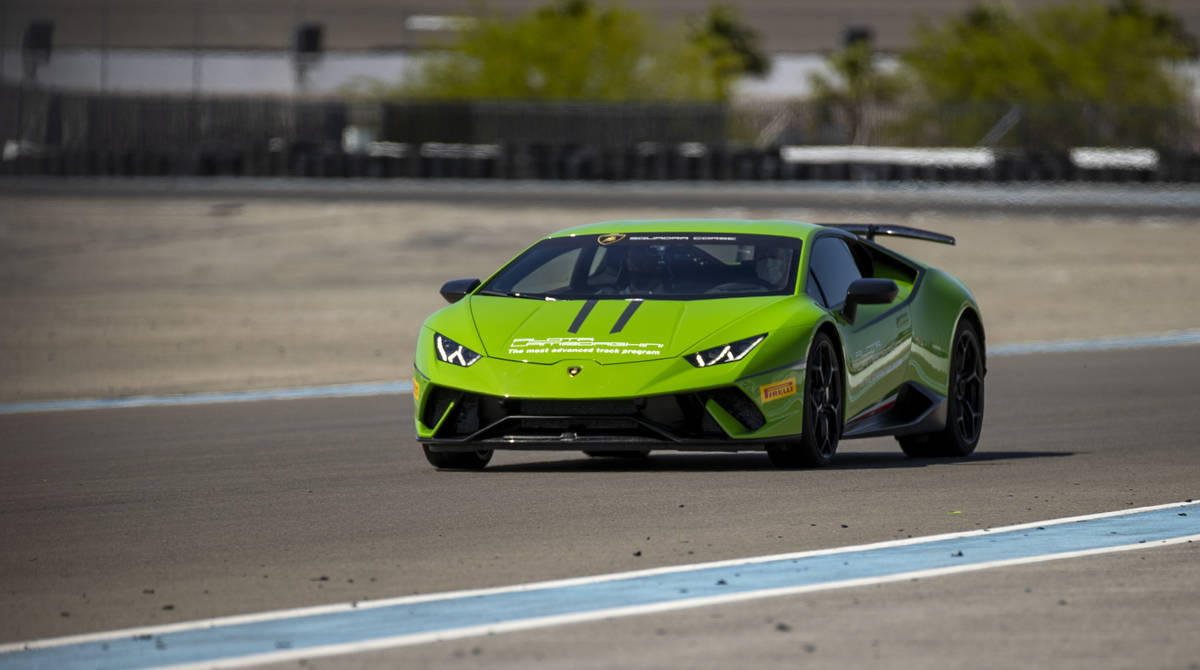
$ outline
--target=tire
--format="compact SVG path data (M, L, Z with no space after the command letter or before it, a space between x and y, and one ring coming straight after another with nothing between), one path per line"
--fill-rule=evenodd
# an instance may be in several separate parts
M442 452L432 451L428 445L422 445L425 456L430 464L440 469L471 470L481 470L489 463L493 454L493 450L480 450L464 452Z
M806 363L804 386L803 428L799 440L769 445L767 451L773 464L782 468L817 467L828 465L834 457L843 426L844 382L836 348L830 337L823 333L818 333L813 340Z
M650 450L629 450L607 451L593 451L585 450L581 453L593 458L605 458L636 459L648 457Z
M984 409L984 379L983 348L975 327L967 321L960 321L955 333L951 355L947 402L947 424L943 430L935 433L898 437L899 444L906 455L917 458L948 457L963 457L971 454L977 445L981 434Z

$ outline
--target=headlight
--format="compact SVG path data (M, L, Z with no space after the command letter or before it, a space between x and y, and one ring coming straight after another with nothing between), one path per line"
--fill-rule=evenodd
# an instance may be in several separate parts
M435 351L440 361L466 367L471 366L482 358L480 354L450 339L435 333Z
M766 333L756 336L740 340L721 346L711 348L687 355L685 358L695 367L705 367L718 364L737 361L743 358L766 337Z

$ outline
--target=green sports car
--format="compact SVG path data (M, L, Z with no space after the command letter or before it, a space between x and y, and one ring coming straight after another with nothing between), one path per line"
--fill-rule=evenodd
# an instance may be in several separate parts
M427 318L418 335L413 383L416 435L430 464L440 468L483 469L496 449L579 450L591 456L638 457L654 449L701 451L763 450L782 468L830 464L840 439L893 434L906 454L916 457L963 456L972 453L980 437L984 407L985 343L980 311L970 291L951 275L875 243L877 235L901 236L954 244L952 237L901 226L724 220L609 221L567 229L538 241L484 281L464 279L447 282L440 291L451 304Z

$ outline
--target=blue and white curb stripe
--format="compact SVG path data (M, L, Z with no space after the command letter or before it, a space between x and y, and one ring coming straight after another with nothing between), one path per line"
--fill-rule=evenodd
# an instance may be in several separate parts
M360 383L232 392L67 400L14 403L0 403L0 414L95 409L188 405L276 400L313 399L412 393L412 382L404 381ZM1007 344L988 347L988 356L993 357L1045 353L1086 352L1120 349L1151 348L1200 344L1200 330L1186 330L1151 336Z
M4 645L0 646L0 670L62 668L234 667L380 649L451 639L866 585L934 577L993 568L1103 554L1200 540L1200 502L1186 502L1006 527L840 548L613 574L474 591L445 593L267 613Z

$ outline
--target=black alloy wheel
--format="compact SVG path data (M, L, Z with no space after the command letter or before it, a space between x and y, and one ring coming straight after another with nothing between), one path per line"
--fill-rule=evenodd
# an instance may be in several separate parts
M832 340L825 333L818 333L813 340L805 368L803 426L799 441L768 445L768 454L775 465L781 467L816 467L828 465L834 457L843 427L843 377L838 355Z
M947 404L947 423L943 431L935 433L907 436L897 438L905 454L911 457L960 457L970 455L977 445L981 435L984 414L985 378L984 356L981 340L974 326L966 321L962 321L956 330L951 351Z
M954 376L953 389L955 427L960 443L975 445L980 437L983 417L983 372L982 357L978 340L972 328L967 328L959 333L952 359L957 365L951 370Z

